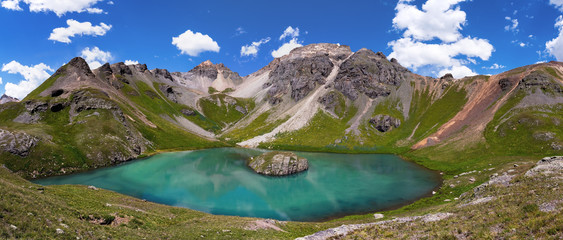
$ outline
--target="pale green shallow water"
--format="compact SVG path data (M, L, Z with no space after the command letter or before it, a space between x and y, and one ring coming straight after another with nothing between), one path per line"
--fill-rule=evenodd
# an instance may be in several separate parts
M427 194L440 184L440 179L437 174L412 163L405 161L394 155L370 154L342 154L298 152L297 154L308 159L311 167L308 171L288 177L270 177L258 175L246 167L245 162L247 158L261 154L262 150L234 148L221 148L187 152L164 153L143 160L139 160L118 166L65 176L55 177L33 181L39 184L46 185L74 184L91 185L147 200L168 205L185 207L214 214L269 218L281 220L312 221L353 214L371 212L408 203Z

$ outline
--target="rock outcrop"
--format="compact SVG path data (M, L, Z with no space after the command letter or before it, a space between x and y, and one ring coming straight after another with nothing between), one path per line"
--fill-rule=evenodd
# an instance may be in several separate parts
M0 129L0 149L7 152L24 157L28 156L31 149L39 142L38 138L23 132L11 132L6 130Z
M268 152L256 157L252 157L248 162L247 165L253 170L257 173L264 175L273 176L284 176L293 174L308 170L309 166L307 159L299 157L294 153L290 152L281 152L275 151L273 152Z
M353 55L341 65L340 70L335 80L334 87L341 92L347 97L352 100L356 100L360 94L364 94L373 99L382 96L388 96L391 92L389 86L398 86L401 82L406 80L406 75L409 71L397 63L396 61L392 62L388 61L385 55L380 52L376 53L367 49L361 49Z
M268 91L269 100L272 105L280 102L282 96L290 91L292 100L298 101L302 99L306 96L318 85L322 85L334 66L330 59L327 55L317 55L312 57L298 58L280 62L273 71L269 73L271 87Z
M373 125L377 130L381 132L385 132L389 131L392 127L394 128L398 128L401 124L400 120L387 115L385 115L379 114L381 115L377 115L369 120L369 123Z
M534 71L522 79L519 84L519 88L528 90L538 88L544 91L559 93L563 93L563 89L560 85L556 83L552 76L546 73L539 71Z

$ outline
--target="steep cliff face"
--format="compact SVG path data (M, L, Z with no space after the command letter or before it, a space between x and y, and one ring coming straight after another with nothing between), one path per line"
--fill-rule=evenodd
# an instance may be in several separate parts
M352 100L356 100L360 94L364 94L370 98L374 99L380 96L388 96L391 92L391 88L398 86L403 82L407 80L407 76L408 70L400 65L395 61L390 61L380 52L376 53L367 49L361 49L343 63L334 84L334 87Z
M326 83L326 79L331 72L335 65L334 63L347 57L351 54L350 47L331 44L315 44L293 50L290 54L279 59L271 69L269 73L269 80L263 87L269 87L268 94L268 101L274 105L282 101L284 95L289 94L292 100L298 102L309 94L313 89Z

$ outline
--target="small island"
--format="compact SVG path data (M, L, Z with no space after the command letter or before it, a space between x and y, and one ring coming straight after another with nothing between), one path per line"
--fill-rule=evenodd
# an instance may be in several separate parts
M256 157L251 157L247 163L248 166L257 173L259 174L271 176L285 176L294 174L308 170L309 165L307 158L298 157L295 153L289 152L285 152L276 151L272 152L268 152Z

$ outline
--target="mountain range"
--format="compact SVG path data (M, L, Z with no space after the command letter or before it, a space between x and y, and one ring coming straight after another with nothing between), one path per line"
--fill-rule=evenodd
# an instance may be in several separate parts
M546 155L563 153L563 63L554 62L529 65L492 76L481 75L455 80L450 73L438 78L417 75L405 68L395 59L389 59L382 53L364 49L353 52L348 46L332 44L314 44L294 49L290 54L276 59L255 73L242 77L225 66L207 61L184 73L158 69L149 70L145 64L107 63L92 71L84 59L77 57L59 69L47 80L18 103L4 97L0 106L0 163L25 177L49 176L111 165L163 151L181 150L228 146L255 147L274 149L340 152L422 153L439 152L449 148L458 151L485 149L494 155Z

